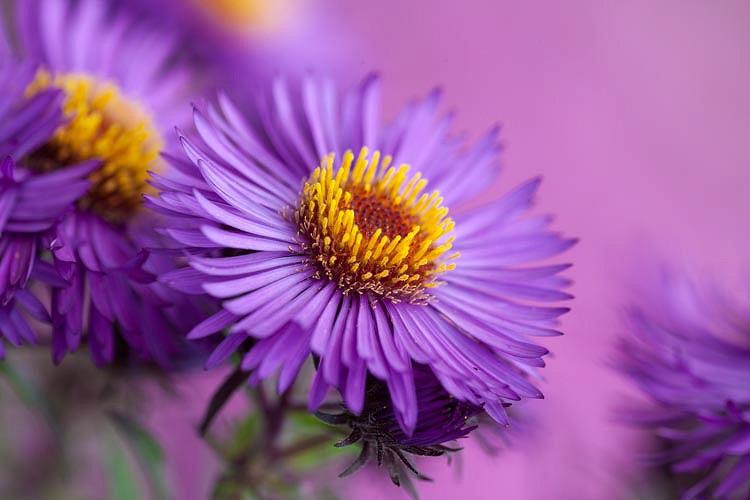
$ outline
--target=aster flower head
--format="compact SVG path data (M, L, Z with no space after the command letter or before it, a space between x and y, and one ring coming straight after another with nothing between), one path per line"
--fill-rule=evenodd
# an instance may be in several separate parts
M152 263L143 251L144 216L141 206L149 171L161 168L160 154L167 146L165 130L180 122L182 103L190 91L190 69L179 60L177 38L142 24L112 3L98 0L21 0L12 7L10 19L22 59L34 70L33 78L21 87L22 96L36 102L44 96L56 95L59 123L46 128L46 135L32 146L16 151L14 157L31 183L41 183L48 176L59 175L72 165L89 164L86 189L76 192L76 186L53 190L36 202L69 206L70 210L59 210L52 232L45 240L44 249L51 251L51 261L58 278L51 291L51 317L53 325L53 359L57 362L87 337L93 359L99 364L111 361L122 341L139 357L166 363L175 346L168 327L174 313L167 306L175 295L154 281Z
M663 440L664 450L649 457L653 463L667 466L683 490L683 498L746 498L750 492L750 343L750 325L746 311L711 288L700 288L686 277L666 271L647 305L633 307L630 311L630 335L623 340L618 364L620 369L655 404L634 414L631 419Z
M49 313L38 298L27 287L31 277L48 282L55 280L55 273L51 266L37 259L37 250L43 247L45 237L73 201L87 190L89 184L84 178L92 169L92 163L84 163L39 176L32 176L29 171L18 166L13 158L20 158L49 139L62 120L60 109L61 94L53 90L41 92L32 97L25 96L25 91L34 74L34 68L15 59L7 48L0 44L0 335L15 345L38 342L27 320L28 315L40 321L49 321ZM61 184L67 186L63 193L58 192ZM0 357L4 353L0 344Z
M241 110L221 95L215 104L195 111L196 136L181 136L186 158L173 158L173 173L154 181L161 194L151 202L174 222L165 230L179 246L192 252L188 267L162 276L160 280L187 293L206 293L223 301L223 309L193 329L190 338L204 337L228 328L229 333L208 361L208 367L220 363L249 338L255 344L240 362L256 382L279 370L279 390L287 389L310 354L320 360L310 395L310 408L317 408L330 387L338 389L352 414L363 412L368 373L387 385L398 422L407 434L414 432L419 418L414 366L426 365L453 398L482 408L499 421L506 422L505 403L542 395L531 381L548 351L530 340L531 335L557 335L556 319L568 309L538 304L570 298L562 289L569 283L558 275L567 265L525 265L558 254L574 243L547 229L550 218L526 215L540 181L534 179L500 198L471 209L461 208L492 182L499 171L497 129L467 149L449 133L451 118L438 114L439 92L409 106L389 126L380 125L380 80L374 76L341 97L331 82L311 77L294 86L279 78L253 108Z
M440 456L460 450L451 443L468 435L476 426L470 419L483 411L480 407L459 401L449 395L429 369L416 365L414 374L417 391L418 423L411 435L405 434L396 416L386 384L371 376L367 382L364 407L359 414L353 414L344 407L342 412L336 413L316 412L316 416L328 424L350 428L350 434L334 446L341 447L358 444L362 447L359 456L339 476L344 477L356 472L373 460L380 466L386 467L393 482L398 486L409 481L408 475L412 474L420 479L428 479L419 472L408 456Z

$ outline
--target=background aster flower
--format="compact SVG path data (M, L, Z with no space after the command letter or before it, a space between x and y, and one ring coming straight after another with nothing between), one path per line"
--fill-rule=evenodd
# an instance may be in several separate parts
M191 41L195 51L214 51L213 57L227 56L226 52L240 52L247 49L251 42L260 43L264 37L272 37L275 31L283 30L285 22L294 17L305 2L304 0L281 0L276 2L267 0L159 0L152 2L141 0L127 0L136 7L149 15L162 17L185 30L187 34L193 35L196 39ZM201 55L207 57L212 55L207 53Z
M99 82L113 84L122 96L137 103L145 113L156 121L155 127L162 132L175 125L185 123L188 118L185 106L195 91L199 79L194 69L179 57L181 47L178 35L148 20L143 20L131 14L117 2L92 0L18 0L11 12L20 51L23 58L39 64L54 76L70 74L84 75Z
M408 434L416 429L418 408L414 380L414 363L428 365L446 390L460 401L483 407L496 421L507 422L503 404L542 395L531 381L548 351L529 339L533 336L557 335L556 318L568 310L544 304L571 297L562 290L569 282L558 275L567 265L526 265L556 255L574 243L547 229L550 218L527 215L540 180L531 180L503 197L470 209L459 209L492 182L499 171L497 133L494 129L467 150L449 132L451 118L438 115L439 92L409 106L387 127L380 126L380 81L373 77L341 97L330 82L310 77L292 88L283 80L276 80L254 108L241 111L220 95L217 104L194 112L198 136L181 137L187 159L173 158L173 173L154 182L162 193L151 202L174 221L165 231L181 246L195 251L188 268L163 275L161 280L187 293L207 293L223 301L223 309L193 329L190 338L201 338L228 328L229 333L207 362L208 367L221 363L249 338L255 344L240 362L256 382L279 370L278 388L285 391L310 353L321 359L310 395L310 407L316 409L331 386L340 390L347 407L356 415L362 412L368 372L388 385L398 421ZM428 180L435 192L422 194ZM401 162L409 162L419 173L415 174Z
M177 314L171 306L182 297L154 281L153 273L165 265L143 251L149 231L148 215L140 208L149 170L162 168L160 154L167 146L165 132L184 117L184 103L194 86L192 69L179 59L177 37L139 22L113 3L89 0L21 0L14 5L10 18L22 58L37 69L33 80L21 90L34 98L52 91L61 95L63 120L45 140L16 159L36 179L62 171L67 166L94 160L96 167L87 177L91 187L77 194L74 207L55 226L50 241L54 265L62 280L51 291L51 314L53 325L53 360L58 363L66 353L75 350L86 333L92 357L98 365L112 361L123 339L129 353L140 359L154 360L166 365L180 348L172 327L183 328L193 320L191 307ZM65 189L63 197L75 192Z
M24 96L25 89L33 77L34 67L17 62L0 42L0 334L14 345L36 342L36 336L26 320L25 313L41 321L49 321L49 315L42 303L27 287L30 278L34 277L49 282L60 282L51 266L37 259L37 250L43 247L45 235L70 207L72 202L88 189L89 183L83 178L94 168L90 162L43 175L33 176L26 170L17 166L13 159L22 157L48 139L61 122L60 93L51 89L28 98ZM60 194L59 185L65 185L66 189ZM0 344L0 355L5 355Z
M202 70L217 87L230 92L234 99L242 99L248 94L249 74L256 80L279 74L299 73L313 67L330 71L344 70L353 60L353 55L359 52L358 37L345 33L349 28L321 4L307 0L120 0L141 18L146 17L180 35L182 51L190 54L200 65ZM347 40L345 48L338 40L343 37Z
M39 321L49 321L49 315L40 301L27 287L30 278L35 278L50 284L62 284L56 272L46 263L38 260L37 253L44 243L44 235L71 205L74 200L88 189L89 185L84 176L93 169L91 164L83 164L43 175L31 176L16 167L11 157L7 156L0 163L0 333L13 344L36 343L36 337L18 307ZM61 184L67 185L64 195L52 196L53 192L58 191Z
M656 405L631 416L633 421L649 430L664 441L664 450L649 457L656 464L665 464L678 479L678 484L685 485L683 498L746 498L750 492L750 361L750 324L747 313L736 303L710 289L699 289L684 276L664 272L661 282L653 290L651 300L630 310L630 335L623 340L618 366Z

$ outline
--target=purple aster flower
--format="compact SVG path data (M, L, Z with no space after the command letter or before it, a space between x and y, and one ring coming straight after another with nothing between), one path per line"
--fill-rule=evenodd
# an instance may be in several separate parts
M352 414L363 412L368 373L387 384L398 421L409 435L417 426L418 402L414 379L415 364L428 365L447 392L459 400L483 408L499 422L506 422L505 403L543 396L532 381L548 351L531 340L533 336L557 335L556 319L569 309L546 304L571 297L562 290L569 282L558 275L568 265L528 263L555 256L574 243L547 229L550 217L527 215L540 181L533 179L500 198L466 207L499 173L497 129L467 149L449 133L451 118L438 115L439 92L409 106L389 126L381 127L379 79L372 78L340 98L331 82L309 78L293 89L282 79L274 82L268 95L259 95L256 107L242 111L221 95L216 104L194 112L198 136L181 137L187 159L173 159L174 172L155 181L161 196L152 202L173 219L166 231L182 247L191 250L190 267L164 275L161 280L187 293L207 293L223 302L223 309L193 329L190 338L201 338L228 328L228 334L207 362L208 367L219 364L249 339L253 346L240 362L256 382L279 370L278 389L287 389L310 353L320 360L310 395L310 408L317 408L330 387L338 389Z
M0 335L15 345L37 342L36 337L26 320L26 314L40 321L49 321L48 312L37 297L26 287L31 277L48 282L57 280L51 266L37 259L37 251L42 247L45 236L74 200L87 191L89 183L84 179L94 165L85 163L34 177L26 170L18 167L12 159L24 156L48 139L61 122L60 92L52 90L41 92L32 97L25 97L24 93L34 74L34 68L17 62L6 49L0 46ZM59 185L66 185L64 192L59 192ZM0 343L0 358L5 354Z
M113 3L96 0L23 0L16 3L11 19L23 59L36 66L35 78L20 90L34 98L50 93L61 94L63 121L44 141L15 158L31 174L29 182L36 182L71 165L93 161L97 165L87 178L91 186L71 199L68 187L50 192L47 201L57 196L75 204L56 225L46 247L51 250L53 266L62 279L51 291L51 316L53 324L53 359L57 363L86 337L95 363L111 362L123 339L130 355L167 364L170 356L179 350L172 332L172 322L190 322L190 314L168 307L177 295L153 279L153 273L164 269L158 257L151 258L142 250L152 230L141 205L150 170L159 170L163 164L159 154L167 147L165 132L185 118L183 105L192 87L190 68L180 61L176 37L140 23Z
M647 303L630 309L630 336L623 340L618 366L654 403L652 407L635 414L632 418L664 441L664 450L650 457L654 463L667 465L679 484L687 486L683 493L683 498L747 498L750 493L750 323L748 313L719 294L698 289L684 276L665 274Z
M373 377L368 379L363 410L358 414L353 414L344 407L344 412L332 414L319 411L315 416L332 425L349 427L351 434L334 446L340 447L358 444L362 445L360 455L339 477L345 477L357 471L374 459L379 466L386 466L394 485L408 484L410 473L421 479L428 479L419 473L407 455L434 457L457 451L450 443L469 434L477 426L469 420L483 411L480 407L459 401L449 395L428 368L415 364L414 375L417 396L418 422L410 436L405 434L396 415L386 384Z
M40 321L49 321L49 315L39 299L26 287L31 276L47 283L59 283L54 270L47 264L37 259L37 251L41 247L45 233L78 196L85 192L89 185L84 176L91 171L91 165L86 163L44 175L30 176L16 167L11 157L7 156L0 163L0 334L13 344L36 343L36 337L21 311ZM67 187L64 194L51 195L64 183ZM0 358L4 355L0 343Z

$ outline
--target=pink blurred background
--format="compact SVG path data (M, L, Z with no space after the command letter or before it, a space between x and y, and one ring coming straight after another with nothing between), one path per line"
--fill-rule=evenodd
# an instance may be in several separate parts
M546 368L545 399L525 406L541 427L529 440L495 457L489 457L469 441L460 469L431 464L425 470L436 482L418 486L423 498L587 499L632 497L626 492L639 482L633 465L640 438L614 421L616 406L624 401L629 389L605 366L616 336L622 332L621 307L628 299L628 280L652 254L718 278L729 286L740 286L740 276L748 276L750 196L750 96L750 2L666 0L527 2L491 0L452 1L444 0L353 2L345 0L323 0L314 6L336 19L326 30L341 26L360 42L351 44L342 36L345 63L333 69L351 84L373 68L383 75L387 110L390 116L409 98L421 96L435 86L444 88L447 108L458 110L457 125L475 138L497 120L504 124L505 172L495 189L504 192L531 175L544 175L539 210L557 214L557 228L582 240L566 257L576 264L570 275L575 280L573 312L564 319L565 336L546 343L554 353ZM194 394L195 408L174 407L154 416L153 425L173 430L164 438L178 499L206 498L216 466L207 448L199 442L193 430L205 394L214 381L200 380L184 385L185 396ZM353 497L370 499L407 498L403 491L362 479L343 483ZM323 37L337 43L335 31Z

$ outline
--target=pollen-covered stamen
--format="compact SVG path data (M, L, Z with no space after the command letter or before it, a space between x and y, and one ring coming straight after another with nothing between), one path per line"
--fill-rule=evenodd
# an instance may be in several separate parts
M27 160L31 167L46 170L63 167L74 163L92 159L101 159L101 167L91 174L92 186L87 195L78 202L80 207L93 210L109 220L120 221L141 206L143 192L147 189L148 172L158 167L163 142L149 115L138 103L123 96L113 83L99 81L85 74L65 74L53 76L42 70L37 75L27 92L33 94L46 88L58 88L64 92L63 112L67 121L55 133L51 140Z
M380 164L381 155L377 150L369 159L367 149L363 148L355 162L351 151L347 151L339 168L334 170L334 154L327 155L305 184L300 203L295 216L304 245L319 267L321 275L336 282L346 292L370 293L396 301L425 302L430 299L426 289L439 285L436 276L456 266L450 261L458 257L457 253L449 254L454 239L449 235L455 226L438 192L422 193L428 182L419 174L409 177L409 165L391 166L391 158L386 156Z

